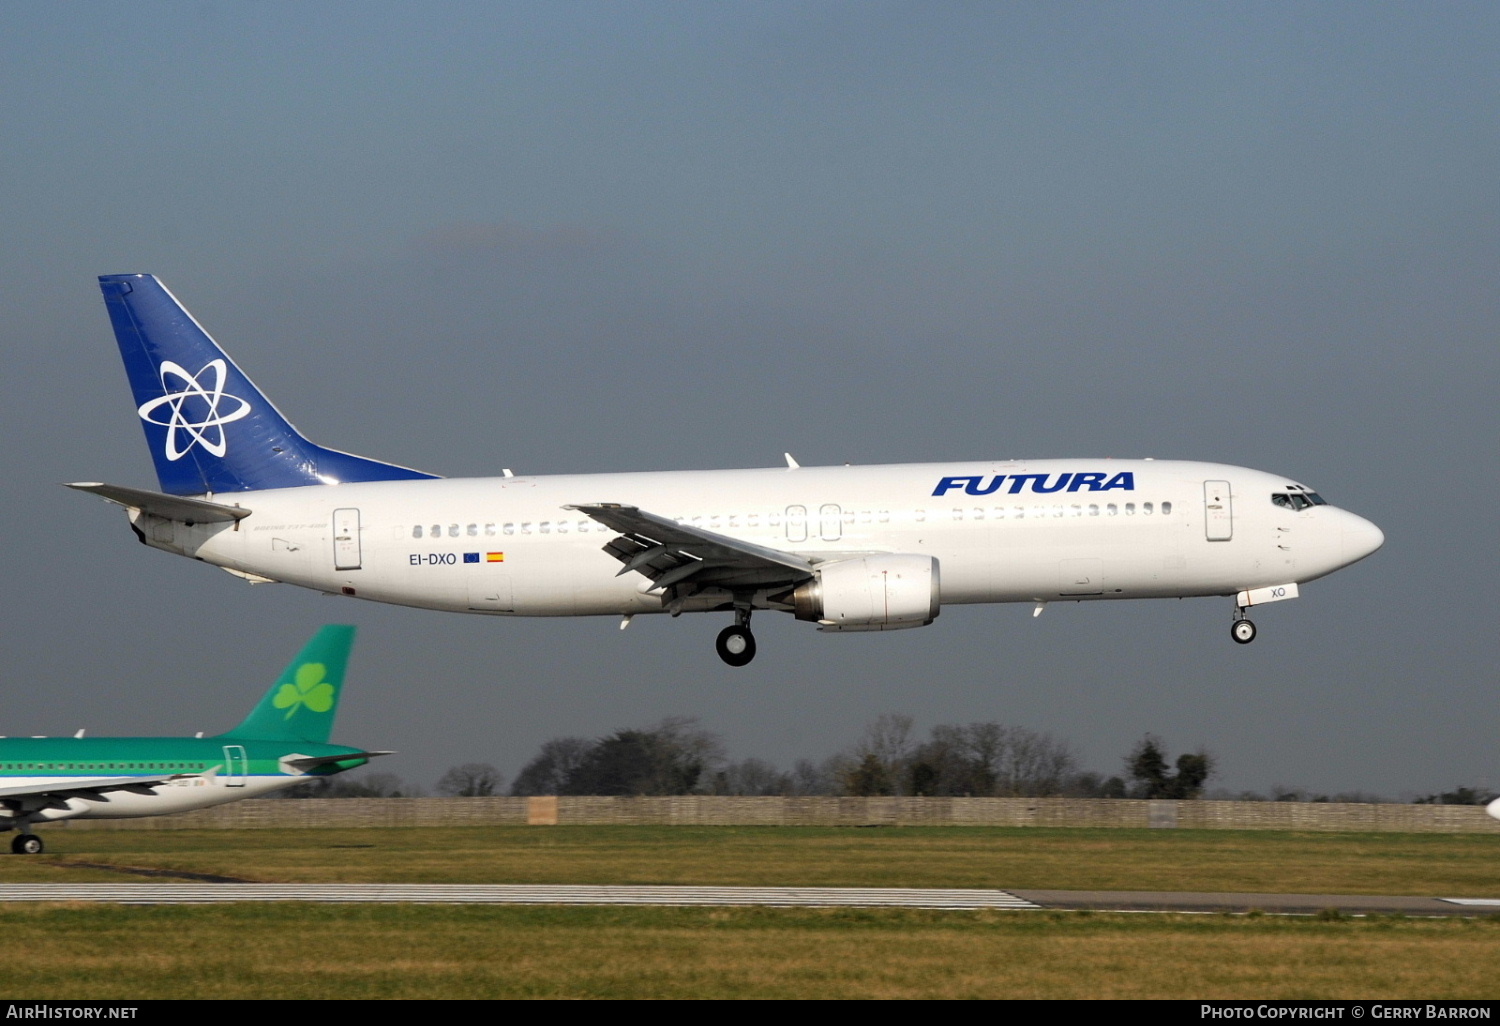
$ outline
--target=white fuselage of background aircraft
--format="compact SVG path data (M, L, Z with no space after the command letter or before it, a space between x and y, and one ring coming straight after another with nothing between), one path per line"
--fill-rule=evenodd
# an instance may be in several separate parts
M84 730L72 737L0 737L0 831L16 830L11 849L16 854L38 854L45 848L42 839L30 831L35 824L75 818L118 819L174 814L259 796L362 765L379 753L327 744L355 632L350 625L326 625L316 633L241 724L229 733L208 737L85 737Z

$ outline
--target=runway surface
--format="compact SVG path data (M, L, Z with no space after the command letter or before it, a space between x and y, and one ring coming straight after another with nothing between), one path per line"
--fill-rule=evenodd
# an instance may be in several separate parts
M896 907L966 909L1033 909L1039 906L1001 890L850 888L527 885L360 884L210 884L182 883L174 884L0 884L0 901L86 901L136 904L250 902L403 903L835 907Z
M1314 914L1331 910L1350 915L1377 914L1432 915L1468 915L1500 913L1500 899L1450 898L1407 896L1253 893L1083 891L1018 889L1010 893L1030 901L1040 908L1140 912L1263 912L1271 914Z
M899 907L932 909L1099 910L1142 912L1264 912L1270 914L1313 914L1337 909L1341 914L1469 915L1500 914L1500 899L1353 895L962 889L524 885L408 884L271 884L189 883L0 884L0 902L89 902L131 904L197 904L239 902L384 903L637 906Z

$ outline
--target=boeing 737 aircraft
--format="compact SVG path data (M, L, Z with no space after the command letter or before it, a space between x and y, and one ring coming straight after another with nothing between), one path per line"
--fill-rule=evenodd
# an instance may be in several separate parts
M929 625L948 604L1049 601L1207 596L1234 597L1233 640L1248 644L1257 630L1244 613L1251 606L1297 597L1300 585L1367 557L1384 543L1380 529L1283 475L1212 463L1102 459L976 461L882 466L800 467L791 457L774 469L450 479L317 446L296 431L155 276L103 275L100 282L162 491L94 483L70 484L125 507L134 533L149 546L212 563L249 582L287 582L329 593L425 608L500 615L632 617L640 613L722 611L735 618L717 637L717 653L732 666L745 665L756 653L750 622L753 610L783 610L828 632L895 630Z
M16 854L39 854L45 848L42 839L29 831L34 823L76 818L134 818L182 812L263 795L304 781L310 776L327 776L365 764L373 756L387 754L328 744L355 630L349 626L325 626L316 634L239 727L218 736L86 738L84 732L65 738L0 738L0 830L20 830L10 846Z

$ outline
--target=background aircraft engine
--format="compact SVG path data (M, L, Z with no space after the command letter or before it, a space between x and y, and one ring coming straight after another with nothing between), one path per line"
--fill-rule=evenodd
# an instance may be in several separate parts
M800 620L818 622L822 631L876 631L912 628L931 624L940 612L940 583L939 560L928 556L896 554L837 561L820 565L816 577L797 587L793 594L795 617Z

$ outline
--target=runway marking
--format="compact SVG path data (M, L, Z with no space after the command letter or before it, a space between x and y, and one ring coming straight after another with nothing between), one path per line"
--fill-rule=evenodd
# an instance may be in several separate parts
M0 902L49 902L82 901L130 904L187 904L241 902L399 903L822 907L896 907L938 909L995 909L1034 910L1043 907L999 889L951 889L638 886L410 884L0 884Z
M1482 899L1468 898L1442 898L1438 900L1455 904L1470 906L1488 906L1493 907L1500 906L1500 899L1494 899L1486 898Z

